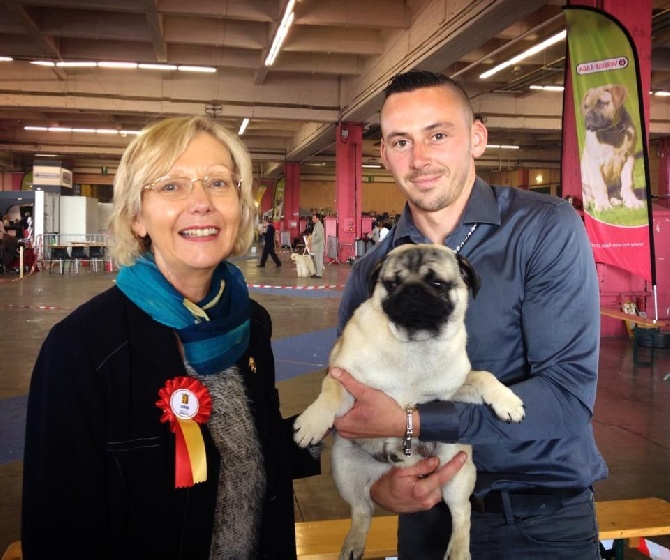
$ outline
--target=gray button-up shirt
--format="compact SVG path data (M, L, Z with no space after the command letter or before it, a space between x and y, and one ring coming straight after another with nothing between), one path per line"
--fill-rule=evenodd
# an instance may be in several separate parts
M459 252L471 262L482 283L476 299L471 298L466 318L468 352L473 369L489 371L515 391L525 402L526 418L521 424L508 424L500 420L486 406L439 401L419 405L422 441L462 442L474 445L474 459L478 472L476 495L494 488L523 488L528 486L584 488L607 476L607 468L596 446L591 423L596 392L600 334L599 295L593 252L579 216L572 206L558 198L513 188L490 186L478 177L460 223L443 243L453 249L461 243L476 222L477 227ZM339 310L339 332L358 306L368 297L367 279L375 264L394 247L404 243L431 243L414 225L407 205L391 234L355 263L345 287Z

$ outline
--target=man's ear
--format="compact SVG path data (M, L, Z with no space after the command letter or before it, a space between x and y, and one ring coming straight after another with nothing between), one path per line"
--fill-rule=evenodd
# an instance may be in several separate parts
M472 149L473 157L477 158L484 154L487 144L488 132L484 124L479 119L475 119L471 129Z
M386 151L386 146L383 138L381 139L380 148L380 154L382 162L384 166L384 168L388 170L389 168L387 164Z

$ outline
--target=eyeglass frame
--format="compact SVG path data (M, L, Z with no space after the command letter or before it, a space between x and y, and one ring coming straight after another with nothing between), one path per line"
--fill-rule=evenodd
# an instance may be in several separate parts
M206 188L206 181L213 178L208 175L201 178L197 177L193 179L185 176L180 176L166 175L158 178L153 181L142 186L141 191L149 190L153 191L162 196L155 188L156 183L168 179L186 179L190 184L190 188L187 193L183 198L174 198L174 200L186 200L192 193L196 182L201 182L204 191L208 193L213 192ZM236 174L231 172L230 174L235 189L239 196L242 186L242 179ZM164 198L170 198L170 195ZM217 176L215 172L213 176Z

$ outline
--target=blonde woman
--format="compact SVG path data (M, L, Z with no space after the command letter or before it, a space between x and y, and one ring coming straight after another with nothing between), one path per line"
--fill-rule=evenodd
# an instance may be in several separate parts
M115 177L112 224L114 257L121 266L115 286L89 301L52 329L43 345L34 369L29 397L25 453L22 539L26 560L66 555L76 558L152 558L193 560L212 558L295 558L292 477L318 473L318 464L310 454L301 453L292 441L292 419L282 420L275 386L270 317L264 308L250 299L242 272L225 259L246 252L252 240L255 217L251 190L252 176L248 153L235 134L206 117L177 117L150 126L128 146Z

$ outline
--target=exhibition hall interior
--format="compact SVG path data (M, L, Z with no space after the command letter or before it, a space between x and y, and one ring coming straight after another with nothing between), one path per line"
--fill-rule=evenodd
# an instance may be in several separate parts
M37 353L51 328L90 298L114 285L119 268L109 253L109 229L115 173L125 148L146 126L171 115L206 115L236 133L250 151L257 215L274 223L276 252L283 266L257 267L264 245L260 230L248 252L230 260L243 272L252 297L269 310L282 415L300 414L317 396L337 334L338 308L352 266L373 247L368 236L377 222L394 225L406 202L382 161L380 115L385 87L395 74L415 69L440 72L456 81L470 98L475 115L488 129L487 150L475 161L477 175L489 183L552 195L570 201L589 229L590 221L607 223L592 192L582 191L580 127L588 102L571 73L567 11L596 8L622 23L638 55L626 60L640 76L628 89L627 111L637 110L638 132L630 159L633 196L642 201L630 229L643 230L642 265L624 266L594 249L601 307L599 375L593 423L596 441L609 469L609 477L594 486L596 502L655 498L670 502L670 180L670 0L580 0L575 2L550 0L188 0L8 0L0 3L0 216L4 231L0 252L0 555L20 538L23 453L28 390ZM322 475L294 481L296 518L300 523L349 518L349 506L338 494L329 466L331 439L326 440ZM616 552L616 559L670 558L670 515L622 536L628 539ZM304 234L314 213L322 217L326 238L322 277L298 277L292 253L309 254ZM645 550L645 542L660 548L654 553ZM18 560L15 549L2 559ZM391 515L378 506L375 516Z

